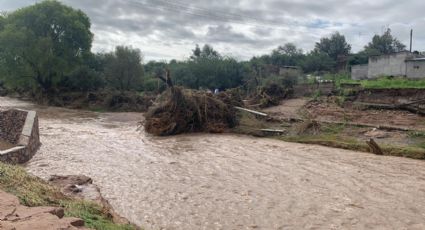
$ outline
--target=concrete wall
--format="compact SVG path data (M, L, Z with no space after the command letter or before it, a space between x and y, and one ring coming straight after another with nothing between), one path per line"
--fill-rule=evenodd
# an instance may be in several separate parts
M406 61L406 74L407 78L414 79L420 79L425 78L425 60L408 60L410 61Z
M369 58L368 74L368 78L371 79L377 78L381 76L406 76L406 59L411 58L411 53L407 52L400 52L396 53L387 55L377 56L373 56Z
M1 111L0 114L0 138L10 143L15 145L19 141L19 137L21 133L27 116L27 112L26 111L14 110L8 110L6 111Z
M30 160L35 154L41 144L39 138L39 130L38 117L35 111L9 110L0 113L0 118L3 129L1 133L1 138L10 142L17 145L16 147L3 151L0 151L0 161L7 163L14 164L19 164L24 163ZM10 116L10 114L14 114L17 116L15 118ZM21 117L24 117L23 122L19 122L22 120ZM3 130L9 130L5 133ZM8 127L8 129L4 129L4 127ZM14 122L19 121L16 123Z
M366 64L364 65L357 65L351 66L351 78L354 80L360 80L367 79L368 77L368 65Z

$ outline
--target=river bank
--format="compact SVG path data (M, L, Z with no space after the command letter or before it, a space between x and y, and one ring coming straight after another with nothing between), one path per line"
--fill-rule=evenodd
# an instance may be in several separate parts
M65 194L56 186L48 182L29 174L22 167L5 164L0 162L0 229L67 229L104 229L131 230L136 228L128 223L116 221L113 211L109 206L96 201L95 199L80 199L73 195Z

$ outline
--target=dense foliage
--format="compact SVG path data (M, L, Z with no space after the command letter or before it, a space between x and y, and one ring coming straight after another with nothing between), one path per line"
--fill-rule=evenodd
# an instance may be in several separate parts
M8 15L2 19L3 28L0 32L0 42L1 46L0 57L2 72L9 83L17 85L36 88L46 93L51 92L64 77L72 73L77 67L81 65L85 57L90 51L93 36L90 30L90 19L81 11L75 10L60 3L55 1L46 1L39 4L20 9Z

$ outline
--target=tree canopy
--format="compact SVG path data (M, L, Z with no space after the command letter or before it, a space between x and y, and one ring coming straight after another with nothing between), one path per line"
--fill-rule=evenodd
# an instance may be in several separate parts
M332 34L330 38L326 37L320 39L320 41L316 43L315 47L315 51L325 53L335 61L336 61L339 55L346 55L350 54L351 50L351 45L348 44L346 40L344 35L342 35L338 32Z
M372 39L372 41L368 43L369 44L365 46L365 51L369 56L372 55L390 54L391 53L403 51L405 50L406 46L399 41L398 39L393 37L391 33L391 29L388 28L382 35L375 35Z
M90 52L93 35L90 31L90 20L83 12L64 5L56 1L44 1L34 5L20 9L6 16L1 23L4 28L0 31L1 57L1 65L5 72L7 78L13 80L10 82L24 82L29 86L47 92L51 91L56 84L65 76L73 71L77 65L83 61L83 57Z
M140 49L134 49L130 47L121 46L117 46L115 52L112 52L105 55L105 76L109 86L120 91L124 91L140 89L142 81L143 72L142 57Z
M170 63L169 67L175 83L188 87L197 89L201 87L213 89L216 88L224 89L229 88L236 87L242 83L243 73L242 66L235 58L221 56L212 46L205 44L201 50L197 44L190 59L185 61L177 62L177 61Z

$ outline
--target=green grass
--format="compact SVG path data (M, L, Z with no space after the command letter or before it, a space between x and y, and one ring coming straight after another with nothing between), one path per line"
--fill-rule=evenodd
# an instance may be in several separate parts
M64 208L66 216L81 218L85 221L87 227L100 230L126 230L135 229L134 226L115 224L99 205L91 202L73 199L65 196L56 188L39 178L29 175L24 169L19 166L8 165L0 162L0 189L1 189L18 197L21 203L21 204L32 207L41 206L60 206Z
M409 88L424 89L425 87L425 79L415 80L400 78L382 77L377 79L371 80L358 80L358 81L345 78L340 80L339 79L339 83L360 83L364 88L371 89L383 89L404 88Z
M250 113L244 112L238 112L237 117L238 115L238 125L231 130L231 131L235 133L248 135L257 136L262 136L262 132L258 130L260 129L269 128L270 124L263 120L257 119L256 116Z
M365 152L370 152L368 145L364 142L361 142L353 138L344 138L336 134L320 134L318 135L311 135L289 136L285 136L275 137L278 139L289 142L293 142L307 144L314 144L343 149ZM384 155L391 156L395 156L411 158L416 159L425 160L425 149L417 146L409 146L405 147L395 146L383 145L380 146L384 153Z

